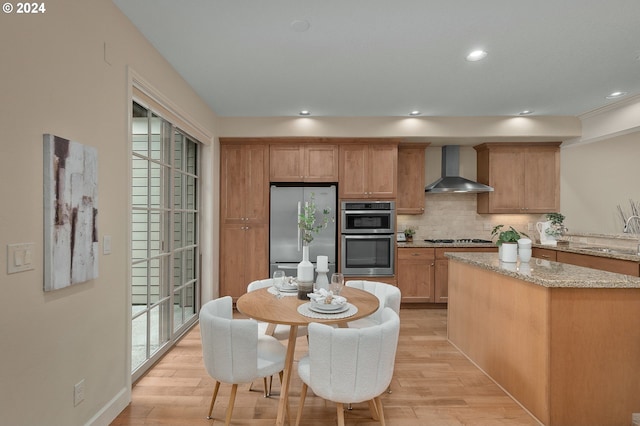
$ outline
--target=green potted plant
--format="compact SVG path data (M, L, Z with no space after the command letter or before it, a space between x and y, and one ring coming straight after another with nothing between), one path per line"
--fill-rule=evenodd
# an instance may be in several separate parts
M554 212L556 213L550 213L546 214L546 219L552 223L550 225L545 231L546 234L554 237L561 236L567 230L563 223L565 216L560 213Z
M413 241L413 237L415 234L415 229L411 227L407 227L404 231L404 234L407 242L411 242Z
M498 225L492 229L492 239L497 238L496 244L499 248L499 259L508 262L515 262L517 259L517 245L522 236L529 237L526 233L518 231L511 226L506 230L503 231L504 225Z

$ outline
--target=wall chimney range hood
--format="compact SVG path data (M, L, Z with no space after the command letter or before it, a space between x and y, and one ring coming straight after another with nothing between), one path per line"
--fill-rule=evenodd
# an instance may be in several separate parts
M472 193L491 192L495 190L491 187L465 178L459 176L459 145L447 145L442 147L442 177L436 181L426 186L425 192L430 193Z

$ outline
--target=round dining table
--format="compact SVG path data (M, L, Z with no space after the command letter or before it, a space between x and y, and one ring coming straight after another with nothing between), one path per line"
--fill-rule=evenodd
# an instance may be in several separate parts
M379 306L379 300L374 294L355 288L345 286L339 295L346 297L348 303L352 305L346 313L328 314L318 314L307 309L309 300L302 300L290 295L279 297L274 293L272 287L264 288L246 293L237 300L236 307L239 312L253 319L273 324L282 324L290 326L281 392L278 407L276 425L284 425L285 416L288 412L288 395L291 379L298 328L300 326L305 326L312 322L345 326L348 322L368 316L375 312Z

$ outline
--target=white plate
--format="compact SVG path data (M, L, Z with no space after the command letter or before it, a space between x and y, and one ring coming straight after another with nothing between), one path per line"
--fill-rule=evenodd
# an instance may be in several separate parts
M349 305L346 303L343 305L321 304L309 303L309 310L320 313L340 313L345 311L349 309Z
M297 286L284 286L279 290L282 292L297 292Z

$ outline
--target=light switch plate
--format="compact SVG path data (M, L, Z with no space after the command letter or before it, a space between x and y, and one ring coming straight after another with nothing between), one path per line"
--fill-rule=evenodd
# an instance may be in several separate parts
M7 273L10 274L26 271L34 269L33 263L35 243L22 243L18 244L7 244Z
M112 239L110 235L105 235L103 238L103 254L106 255L111 254L111 243Z

